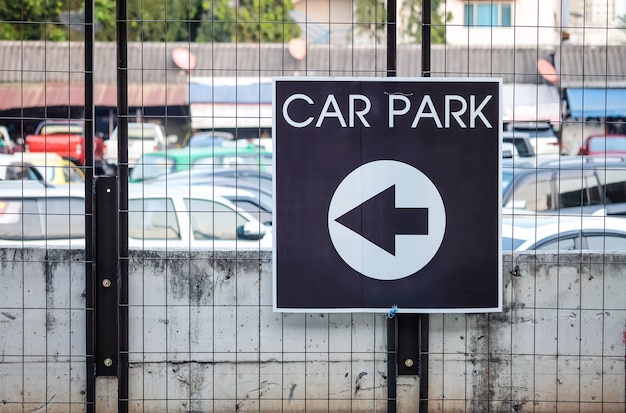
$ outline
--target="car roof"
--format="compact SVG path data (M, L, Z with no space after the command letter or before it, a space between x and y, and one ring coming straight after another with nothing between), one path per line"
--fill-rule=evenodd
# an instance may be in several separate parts
M224 147L220 146L198 147L192 147L174 148L156 151L146 153L141 157L157 157L174 159L179 160L187 160L191 162L196 159L207 157L225 155L234 155L239 154L243 155L252 154L271 155L271 152L263 150L252 144L247 147Z
M207 199L216 199L221 197L237 195L238 189L230 187L214 186L195 186L177 185L165 186L161 183L129 183L128 187L129 199L133 199L151 197L181 197L188 196L192 194L196 197L201 197Z
M502 223L502 233L503 237L513 238L524 241L519 247L520 250L532 248L536 243L548 238L569 232L588 231L593 231L619 233L626 235L626 219L617 217L582 215L515 215L511 216L503 216Z
M54 163L57 165L61 164L64 159L58 153L50 152L17 152L12 155L19 161L27 161L35 164L38 166L53 166L47 164ZM41 162L45 162L45 164L38 164Z
M129 122L128 125L128 127L138 128L145 127L150 127L154 125L161 126L160 124L152 122Z
M531 160L525 158L516 162L511 162L507 164L503 163L503 169L507 168L515 170L516 173L522 173L526 170L533 172L540 170L570 170L593 169L601 169L605 168L616 169L626 169L626 156L614 155L567 156L555 155L548 158L542 156L543 160L539 159L535 157L536 162L533 164Z
M42 181L30 180L18 180L0 181L0 191L2 198L8 198L45 197L85 197L84 185L52 185Z
M272 180L273 176L271 173L254 168L243 166L239 166L235 168L231 167L217 167L205 165L198 165L188 170L172 172L157 179L184 179L206 177L210 176L233 177L255 177L255 178Z

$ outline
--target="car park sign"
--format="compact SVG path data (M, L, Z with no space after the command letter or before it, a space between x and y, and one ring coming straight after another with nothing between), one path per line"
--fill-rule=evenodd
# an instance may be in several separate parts
M273 80L274 209L273 224L274 310L285 312L387 312L394 308L401 312L493 312L502 310L501 251L501 177L502 83L499 78L321 78L286 77Z

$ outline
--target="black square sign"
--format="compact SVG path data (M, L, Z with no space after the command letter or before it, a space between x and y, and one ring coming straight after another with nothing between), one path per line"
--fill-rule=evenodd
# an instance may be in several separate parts
M274 310L288 312L386 312L396 305L399 312L484 312L501 311L501 256L500 233L501 197L501 79L373 78L299 78L274 79L273 121L274 159Z

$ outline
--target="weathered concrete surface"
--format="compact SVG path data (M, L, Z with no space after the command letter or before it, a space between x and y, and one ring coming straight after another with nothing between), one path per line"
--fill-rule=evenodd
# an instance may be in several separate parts
M387 411L386 315L360 314L276 314L272 310L271 252L237 252L139 251L131 253L129 288L130 339L129 400L130 412L337 411ZM430 316L428 381L429 412L486 411L537 412L551 411L622 412L626 409L625 383L626 279L624 254L507 254L503 261L504 312L496 314L451 314ZM0 249L0 413L32 411L63 412L85 412L85 285L83 251ZM400 380L398 405L401 411L419 397L414 384ZM111 406L111 399L99 394L99 401Z
M536 253L504 256L504 312L496 314L456 315L430 315L429 406L433 412L473 411L522 412L574 411L579 412L623 412L626 408L625 382L626 280L626 255Z

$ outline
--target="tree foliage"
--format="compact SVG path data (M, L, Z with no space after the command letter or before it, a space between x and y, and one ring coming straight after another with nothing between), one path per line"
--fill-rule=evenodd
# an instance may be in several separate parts
M237 8L236 42L262 42L266 43L286 41L299 36L300 30L298 26L289 15L289 11L293 10L293 5L291 1L279 0L240 0L240 4Z
M355 22L353 29L353 36L364 36L379 43L385 34L387 15L387 11L385 2L378 0L356 0L354 12Z
M364 35L378 42L383 38L386 28L387 12L384 1L379 0L356 0L355 5L355 15L356 23L353 29L356 35ZM402 21L403 32L398 34L399 39L405 38L414 43L422 44L422 0L402 0L401 5L400 14ZM431 42L435 44L445 43L445 23L450 22L453 15L449 12L438 13L442 0L431 0Z
M402 5L401 14L404 20L403 26L405 31L404 36L409 39L414 43L422 44L422 29L423 25L422 12L422 0L405 0ZM442 0L431 0L431 43L436 44L442 44L446 42L446 30L445 23L452 21L452 14L449 12L438 13Z
M37 0L0 0L0 8L3 16L0 23L0 40L64 40L69 38L69 28L59 24L58 16L63 10L63 4L59 1Z
M300 28L288 14L293 8L292 0L239 0L235 6L232 0L127 0L127 40L132 41L241 42L276 42L287 41L300 35ZM83 38L84 8L81 0L0 0L0 10L3 10L3 17L0 23L0 40L77 40ZM116 37L116 0L94 0L95 39L101 41L113 41ZM71 16L70 23L63 24L61 18L64 14Z

